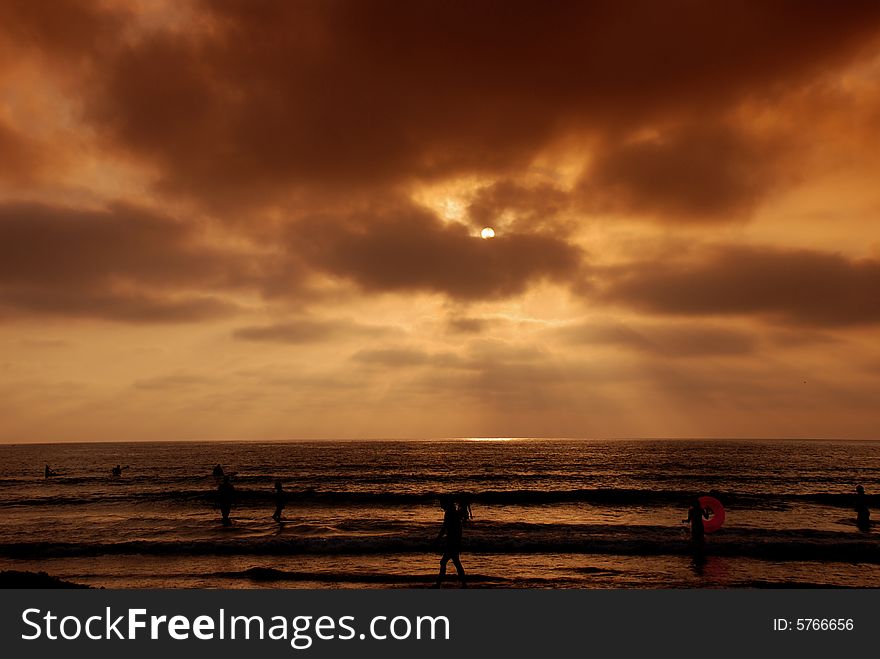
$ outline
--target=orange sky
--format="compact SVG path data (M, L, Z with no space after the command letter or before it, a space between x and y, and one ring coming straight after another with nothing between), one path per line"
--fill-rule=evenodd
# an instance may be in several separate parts
M0 434L2 442L236 438L392 438L457 436L880 437L880 4L873 2L275 2L45 2L7 0L0 5ZM495 227L495 239L478 237L484 226Z

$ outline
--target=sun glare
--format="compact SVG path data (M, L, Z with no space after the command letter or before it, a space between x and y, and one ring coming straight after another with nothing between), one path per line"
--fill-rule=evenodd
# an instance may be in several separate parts
M521 438L511 437L463 437L461 441L474 442L507 442L514 441Z
M495 232L493 228L489 227L486 227L481 230L480 235L482 239L490 239L495 237Z

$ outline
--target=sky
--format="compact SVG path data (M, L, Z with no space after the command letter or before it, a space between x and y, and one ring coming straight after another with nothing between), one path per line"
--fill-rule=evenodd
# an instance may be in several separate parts
M0 16L0 442L219 439L506 437L880 437L880 2L742 1L445 2L69 1L4 0Z

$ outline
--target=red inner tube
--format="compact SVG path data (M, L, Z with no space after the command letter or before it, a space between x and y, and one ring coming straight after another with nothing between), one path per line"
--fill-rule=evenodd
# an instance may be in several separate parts
M703 496L699 498L699 503L704 510L709 509L711 515L709 519L704 522L704 529L705 533L712 533L721 528L725 520L725 510L721 503L713 497L707 496Z

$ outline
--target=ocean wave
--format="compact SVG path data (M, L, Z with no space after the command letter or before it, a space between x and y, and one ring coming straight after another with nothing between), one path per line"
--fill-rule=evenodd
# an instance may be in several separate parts
M596 505L686 506L697 492L689 490L658 490L611 488L589 488L548 490L528 489L467 490L407 492L371 491L325 491L310 489L285 491L285 500L291 504L300 503L314 505L367 505L401 506L434 504L442 497L451 494L465 499L474 504L495 505L542 505L568 503L580 503ZM66 506L123 502L137 504L160 503L194 503L209 504L217 499L215 489L197 488L142 491L123 490L67 495L48 493L44 496L3 497L0 502L4 506ZM834 507L851 508L856 500L850 493L811 493L805 494L724 492L710 489L707 493L718 498L725 506L743 509L782 509L800 503L811 503ZM238 504L267 504L276 500L272 489L254 489L238 488L234 496ZM866 498L871 507L880 506L880 495L873 495Z
M253 567L242 571L216 572L204 576L246 580L258 582L308 582L331 583L392 584L422 584L431 583L436 576L433 572L418 574L388 573L345 571L294 571L263 567ZM469 583L490 582L496 583L509 581L502 577L484 575L477 573L468 573L467 578Z
M442 549L431 540L436 530L434 525L412 523L400 525L396 530L373 535L361 532L326 535L303 534L235 536L236 528L219 530L211 537L187 540L134 540L111 543L93 542L20 542L0 543L0 555L13 558L76 557L105 555L196 556L277 555L320 554L337 555L423 553L437 553ZM468 527L462 551L487 554L538 553L569 553L637 555L682 555L692 552L686 531L682 528L662 526L634 526L482 522ZM796 560L880 563L880 549L875 540L857 533L809 530L777 530L730 528L712 535L707 542L707 552L714 555L739 556L781 561Z

